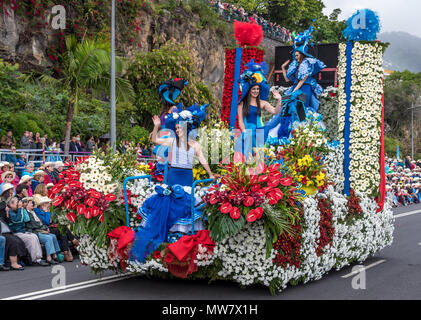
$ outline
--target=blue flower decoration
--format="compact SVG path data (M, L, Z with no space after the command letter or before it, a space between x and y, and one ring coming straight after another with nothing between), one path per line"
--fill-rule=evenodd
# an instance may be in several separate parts
M369 9L364 9L356 11L353 16L348 19L346 29L342 32L344 36L347 40L354 41L375 41L380 30L380 20L377 14L373 11Z

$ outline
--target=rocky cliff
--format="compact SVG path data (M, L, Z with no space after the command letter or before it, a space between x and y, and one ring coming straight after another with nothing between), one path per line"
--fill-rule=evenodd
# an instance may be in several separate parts
M182 8L176 8L171 11L161 10L159 15L150 10L143 11L139 18L141 27L137 35L143 48L134 47L126 43L118 43L119 53L127 57L138 51L150 51L157 49L172 38L188 47L195 62L197 73L201 80L213 89L216 97L221 101L222 95L224 71L225 47L235 46L235 40L233 36L233 25L226 23L225 31L211 26L202 26L200 16L186 11ZM29 23L6 5L1 8L0 25L0 58L5 60L19 63L22 71L35 70L41 70L52 65L48 58L47 49L54 40L54 31L49 24L34 31ZM283 44L265 38L261 46L266 51L265 60L271 69L274 63L275 46Z

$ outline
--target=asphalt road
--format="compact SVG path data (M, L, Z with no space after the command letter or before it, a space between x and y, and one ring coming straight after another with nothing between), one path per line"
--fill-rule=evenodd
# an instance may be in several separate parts
M331 271L320 280L290 287L275 296L271 296L267 288L262 286L255 286L241 289L237 284L225 281L219 281L209 284L205 281L165 280L142 277L119 277L110 272L104 274L102 278L91 273L88 267L79 265L79 260L69 263L61 264L62 269L57 270L52 267L29 267L21 272L12 271L6 272L0 272L0 298L9 300L20 299L64 300L68 299L83 300L267 300L312 300L316 299L331 300L421 300L421 204L398 208L393 211L397 217L395 224L394 243L364 262L366 280L364 289L353 289L352 283L359 282L355 279L356 274L351 274L353 265L338 271ZM55 283L60 284L57 280L58 275L65 275L66 288L51 288Z

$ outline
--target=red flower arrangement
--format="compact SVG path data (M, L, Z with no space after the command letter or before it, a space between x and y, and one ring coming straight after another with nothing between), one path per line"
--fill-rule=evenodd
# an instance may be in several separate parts
M317 241L318 246L316 252L317 256L321 256L323 252L322 253L323 248L332 243L333 238L335 230L333 226L333 211L331 207L331 202L329 199L325 199L319 198L318 201L318 207L320 211L321 215L319 223L320 237Z
M55 207L65 211L69 211L66 216L69 221L73 223L76 221L77 216L84 216L87 220L98 217L99 221L103 222L104 217L103 214L108 208L111 202L115 201L118 198L113 194L108 194L106 195L93 189L86 190L81 182L79 181L80 173L73 168L73 163L66 163L71 167L61 173L60 174L61 182L57 184L51 189L51 193L53 200L52 204ZM85 157L77 160L74 165L76 166L86 161L89 157Z
M360 200L356 195L354 190L352 189L350 189L350 197L349 195L348 200L347 204L348 210L347 217L357 217L361 216L363 212L361 207L360 204Z

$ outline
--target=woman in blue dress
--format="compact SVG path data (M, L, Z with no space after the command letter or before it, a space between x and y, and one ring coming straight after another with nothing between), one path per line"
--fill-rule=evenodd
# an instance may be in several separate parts
M265 75L267 67L265 63L258 64L252 60L246 66L247 68L241 76L240 81L242 95L237 108L238 126L241 132L241 137L237 139L234 146L234 150L243 153L247 159L254 153L252 148L259 147L263 147L265 143L268 133L268 127L263 124L261 117L262 110L265 110L271 114L276 115L279 113L282 103L282 97L277 91L273 91L273 95L278 101L275 107L266 101L268 98L270 90Z
M308 118L309 112L317 113L320 103L318 98L324 89L319 85L314 77L327 66L323 62L315 58L308 53L309 46L308 44L311 38L311 33L315 30L312 26L294 39L294 60L286 71L286 67L290 62L290 60L286 61L282 66L283 75L286 82L292 81L294 85L284 92L284 104L280 116L280 127L278 133L278 139L284 138L288 139L291 132L296 121L302 122Z
M156 193L149 197L144 203L141 209L143 220L142 226L136 232L136 236L130 256L130 260L135 260L141 263L163 243L167 241L167 235L171 228L181 219L190 217L191 211L191 199L190 194L185 191L183 187L191 187L193 182L193 160L196 155L211 179L215 179L206 160L201 149L200 144L192 139L194 135L193 130L198 123L194 121L192 115L188 110L181 113L173 114L176 121L175 129L176 137L157 138L157 134L161 124L161 119L157 116L153 116L154 129L151 136L153 142L159 145L170 147L171 157L171 167L168 174L168 189L158 185L155 189Z

